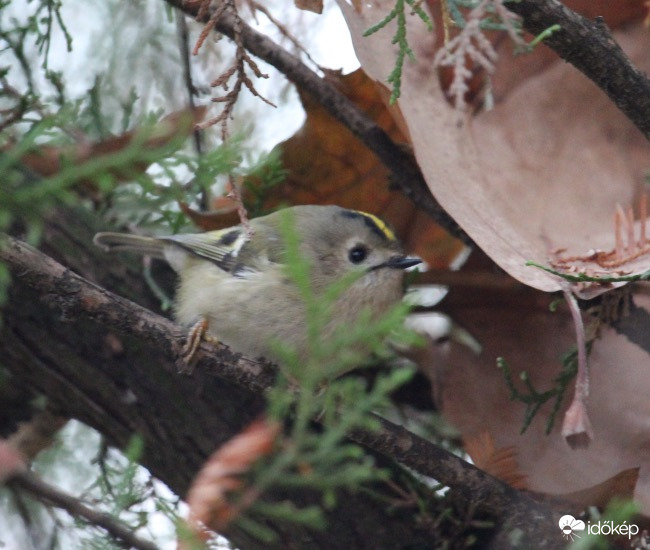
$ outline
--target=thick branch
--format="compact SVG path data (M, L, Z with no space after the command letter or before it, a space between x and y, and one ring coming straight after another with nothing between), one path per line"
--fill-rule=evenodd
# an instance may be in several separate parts
M241 29L241 40L244 47L253 54L275 67L298 86L314 96L321 105L335 118L345 126L366 145L391 172L394 180L403 193L453 235L468 243L472 242L458 225L437 202L431 193L412 154L393 142L388 134L333 85L320 77L296 57L242 21L239 25ZM234 26L232 17L225 13L216 22L215 30L234 40ZM198 2L187 3L182 0L165 0L171 5L192 17L196 17L198 12ZM211 16L208 12L200 22L206 23Z
M508 2L508 9L522 17L524 28L534 34L538 34L556 24L562 29L552 34L543 41L562 58L572 64L602 89L617 106L637 127L650 140L650 80L633 65L615 41L602 18L591 21L571 10L557 0L519 0Z
M14 286L38 296L47 308L82 330L90 331L90 324L99 324L103 335L111 335L139 349L140 354L151 358L156 369L173 373L182 343L178 328L171 322L105 290L76 275L45 255L17 240L9 239L8 244L0 253L0 260L5 261L18 279ZM503 522L502 537L515 528L523 530L524 536L539 543L543 538L551 548L558 542L539 533L539 528L550 524L550 513L546 508L446 451L383 419L382 431L374 434L358 430L350 437L367 447L457 490L467 503L496 515ZM188 426L180 425L176 434L170 426L139 426L134 415L156 415L156 409L133 411L127 402L116 411L111 408L120 395L92 395L101 389L91 386L85 388L79 379L89 375L95 384L116 384L102 368L101 358L104 351L95 349L98 372L78 372L74 367L62 374L65 379L60 382L66 390L52 386L43 372L33 378L43 381L44 391L67 401L71 391L78 395L81 408L68 411L91 423L107 423L104 415L117 416L118 428L112 427L114 441L126 441L132 432L148 433L151 439L160 438L159 431L172 448L165 450L173 454L188 444ZM223 347L203 343L199 349L196 374L208 372L228 382L260 395L272 382L273 370L270 365L248 359ZM25 375L22 354L32 353L42 362L44 371L66 368L73 358L64 355L65 365L51 364L59 350L25 349L27 337L15 323L7 323L0 345L0 358L16 376ZM157 383L173 387L153 386L159 400L179 400L170 391L178 389L187 391L198 382L176 373L157 378ZM144 365L130 364L124 349L118 359L128 367L131 377L126 387L135 403L143 400L142 378L147 372L138 372ZM169 466L154 463L169 484ZM42 344L37 331L29 343L36 348ZM171 482L171 486L182 490L187 483ZM193 411L183 411L183 416L191 419ZM200 462L204 449L199 451L196 460ZM157 460L165 463L166 456L157 456ZM83 347L94 347L91 340ZM84 366L91 368L91 361Z

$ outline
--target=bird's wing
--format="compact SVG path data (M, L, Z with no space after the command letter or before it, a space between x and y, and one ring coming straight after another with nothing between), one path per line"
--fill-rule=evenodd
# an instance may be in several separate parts
M239 263L238 259L242 251L248 243L246 232L242 227L238 226L224 229L194 234L180 234L159 238L164 242L174 244L197 256L209 260L228 273L233 273Z

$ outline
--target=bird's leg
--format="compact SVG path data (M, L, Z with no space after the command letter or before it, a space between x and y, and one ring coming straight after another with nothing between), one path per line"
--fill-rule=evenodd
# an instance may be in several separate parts
M193 364L196 359L196 352L202 340L214 343L219 343L219 340L207 334L209 323L207 318L203 317L192 326L188 333L186 341L181 351L181 355L182 365L181 370L187 373L191 373L193 369Z

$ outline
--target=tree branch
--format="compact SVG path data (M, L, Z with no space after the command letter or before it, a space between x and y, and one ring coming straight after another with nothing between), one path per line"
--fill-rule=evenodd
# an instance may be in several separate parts
M157 546L151 542L136 536L129 527L118 520L110 514L92 509L85 505L81 500L69 495L46 483L30 472L20 472L9 479L8 484L27 492L37 499L46 504L50 504L65 510L74 517L82 518L92 525L100 527L104 529L125 548L133 548L139 550L158 550Z
M7 245L0 252L0 261L5 261L17 280L13 286L38 295L47 308L78 327L98 323L102 333L128 339L130 345L138 347L141 354L152 359L157 370L173 372L182 347L179 326L125 299L118 297L75 274L42 253L19 241L7 237ZM501 524L500 535L504 537L514 528L522 530L524 536L537 544L543 539L553 547L555 542L545 529L554 523L547 508L485 473L445 450L387 421L381 419L382 430L377 433L356 430L350 438L370 449L455 489L466 503L497 516ZM207 373L259 395L272 384L274 370L271 365L248 359L221 346L203 342L197 353L196 374ZM134 414L127 409L119 413L103 409L104 400L92 394L97 388L86 388L81 394L91 394L84 399L82 420L93 419L98 422L93 409L99 409L99 416L120 414L124 425L117 440L125 442L133 431L142 432L142 426L132 425ZM77 377L90 375L96 385L105 375L98 358L97 372L81 373L73 368L64 374L66 391L51 386L46 377L32 377L43 381L45 393L65 399L73 387L79 393ZM14 376L24 375L25 363L15 359L21 355L18 338L8 338L5 327L0 344L0 360L8 365ZM127 388L138 400L142 400L142 373L137 372L140 365L132 364L123 356L118 359L126 365L132 376ZM183 445L187 444L187 428L179 427L179 434L170 434L172 428L156 427L150 438L160 437L157 432L162 431L167 438L181 439ZM176 389L196 382L176 373L165 376L164 383ZM43 349L30 350L44 363L52 361ZM178 483L169 479L168 465L160 477L178 491ZM171 398L163 393L164 387L156 385L152 388L164 402ZM66 356L63 361L71 362L73 358ZM163 384L163 379L159 375L157 384ZM92 339L84 346L93 346ZM146 412L156 415L156 409ZM116 401L115 395L106 397Z
M276 44L266 36L258 32L242 21L239 26L242 45L250 52L276 68L295 84L314 96L317 100L331 115L345 126L366 145L391 172L395 182L404 194L454 236L468 244L472 242L466 234L438 203L432 195L412 154L393 142L387 133L333 85L320 77L296 57ZM215 30L234 40L235 35L233 18L225 12L216 23ZM171 5L192 17L197 18L199 2L187 3L183 0L165 0ZM198 22L206 23L210 18L210 13L205 13Z
M571 10L557 0L519 0L508 2L508 9L523 18L523 26L533 34L538 34L556 24L560 25L561 30L555 32L545 39L544 43L555 51L560 57L573 65L602 89L617 106L637 127L650 140L650 80L632 64L613 38L609 29L601 16L591 21Z

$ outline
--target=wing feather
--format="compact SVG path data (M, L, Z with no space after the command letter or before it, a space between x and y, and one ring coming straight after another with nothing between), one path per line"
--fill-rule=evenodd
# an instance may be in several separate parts
M195 234L180 234L160 238L161 241L172 243L202 258L209 260L228 273L232 273L237 266L237 257L248 242L245 231L240 227L231 228Z

